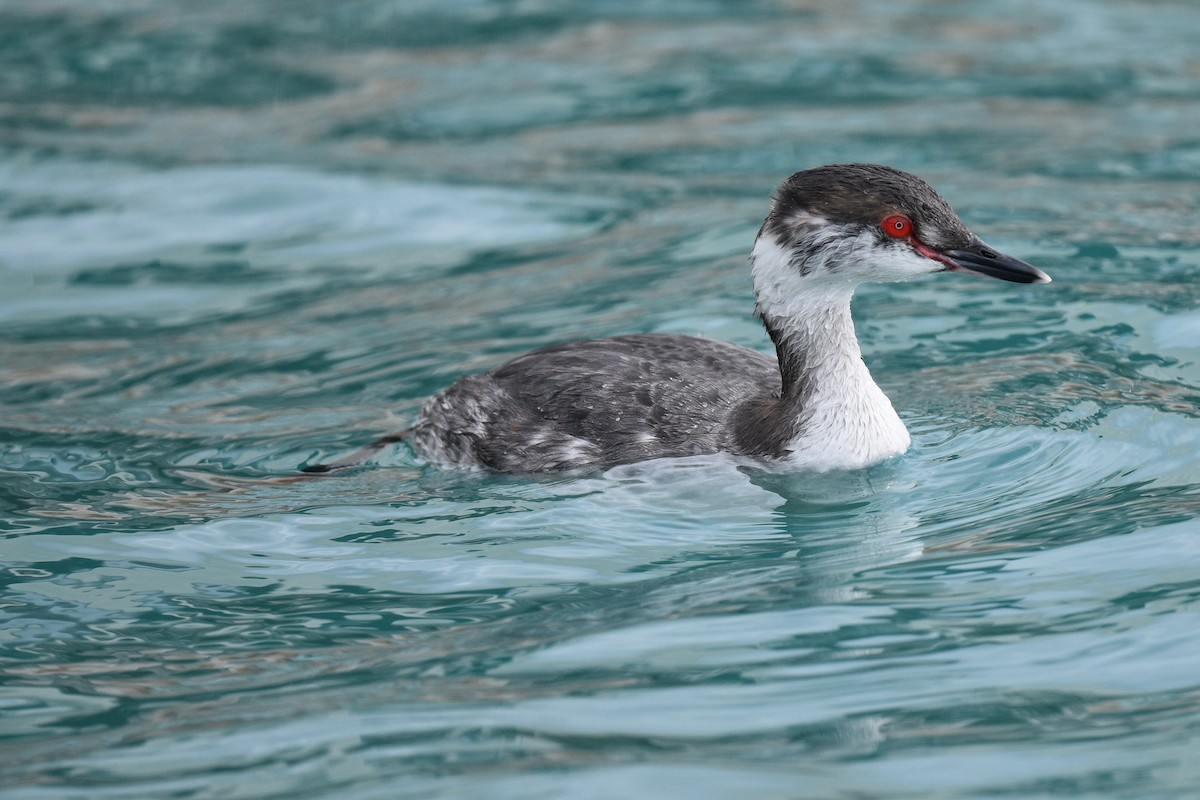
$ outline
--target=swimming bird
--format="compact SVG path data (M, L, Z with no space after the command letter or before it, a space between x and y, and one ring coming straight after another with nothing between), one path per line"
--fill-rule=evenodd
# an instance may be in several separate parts
M780 185L750 254L757 313L775 347L775 358L739 345L702 337L662 333L640 333L553 345L522 355L486 373L466 376L427 401L411 429L383 438L342 459L304 469L321 473L361 463L387 444L407 440L420 456L437 463L508 473L596 470L654 458L724 453L816 471L864 468L905 453L911 442L906 427L864 364L851 315L851 299L859 283L904 281L936 272L967 272L1019 283L1049 283L1050 277L1032 265L997 251L975 236L939 194L918 176L882 165L841 164L799 171Z

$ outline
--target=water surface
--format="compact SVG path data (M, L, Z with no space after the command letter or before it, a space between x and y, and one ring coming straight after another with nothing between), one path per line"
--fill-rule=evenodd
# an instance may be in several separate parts
M0 780L10 799L392 797L1192 798L1200 781L1200 423L1200 280L1199 10L1172 2L783 3L231 2L17 3L0 8ZM914 449L899 461L857 474L779 474L718 457L659 461L584 476L500 477L442 471L391 448L365 470L296 482L296 471L406 425L430 392L542 343L636 331L702 333L769 350L753 311L746 257L774 186L795 169L837 161L886 162L929 178L986 240L1051 272L1051 286L1020 286L955 274L861 291L854 307L866 360L914 434Z

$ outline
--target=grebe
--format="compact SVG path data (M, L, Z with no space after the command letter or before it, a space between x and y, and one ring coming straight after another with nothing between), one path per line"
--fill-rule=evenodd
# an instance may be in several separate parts
M518 357L486 373L464 377L428 401L410 429L381 439L340 460L304 468L308 472L327 472L361 463L385 445L407 439L418 454L436 463L510 473L597 469L654 458L723 452L810 470L858 469L905 453L911 441L907 429L864 365L851 316L851 298L859 283L904 281L933 272L969 272L1020 283L1048 283L1052 279L1038 268L989 247L969 231L947 202L919 177L882 165L847 164L818 167L794 174L780 186L750 254L757 312L775 346L776 358L731 343L679 334L634 334L549 346Z

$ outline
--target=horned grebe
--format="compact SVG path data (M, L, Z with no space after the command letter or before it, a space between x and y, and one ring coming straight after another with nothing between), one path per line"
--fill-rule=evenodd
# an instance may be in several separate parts
M750 254L757 311L775 346L776 358L731 343L677 334L634 334L550 346L518 357L486 373L465 377L426 402L419 418L409 430L379 440L340 460L304 468L308 472L325 472L361 463L387 444L407 439L418 454L434 462L505 472L543 472L602 468L654 458L723 452L815 470L857 469L903 454L911 442L908 431L863 363L850 312L852 294L862 281L901 282L932 272L970 272L1020 283L1047 283L1052 279L1036 267L996 251L971 233L945 200L919 177L885 166L852 164L826 166L795 173L780 186Z

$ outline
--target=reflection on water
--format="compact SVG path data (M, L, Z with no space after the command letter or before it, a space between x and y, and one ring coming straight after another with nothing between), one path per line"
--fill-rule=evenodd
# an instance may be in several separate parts
M1199 778L1189 736L1200 720L1200 652L1193 645L1200 590L1196 314L1198 284L1194 53L1200 14L1190 7L1111 0L1032 8L1022 3L526 3L81 3L9 3L0 14L0 557L0 777L10 798L469 797L1191 797ZM798 475L713 456L631 465L594 475L523 478L438 471L396 446L362 469L314 480L295 471L405 426L426 396L460 376L547 342L633 331L699 333L769 349L752 311L746 255L775 183L795 169L835 161L882 161L926 175L987 240L1052 272L1055 284L1034 290L955 275L862 290L855 309L866 360L915 434L912 452L860 474Z

